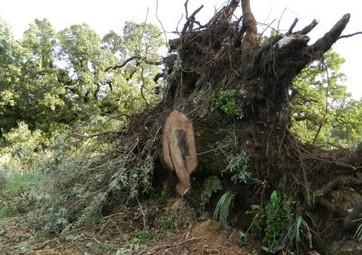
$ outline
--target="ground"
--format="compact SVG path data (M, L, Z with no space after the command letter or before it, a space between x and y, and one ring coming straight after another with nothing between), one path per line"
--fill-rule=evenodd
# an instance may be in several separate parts
M153 201L140 204L128 210L104 217L101 222L93 225L91 229L83 228L71 230L63 235L41 236L33 229L37 227L27 224L28 216L9 218L2 221L0 225L0 254L9 254L57 255L64 254L68 255L103 254L123 255L130 254L192 254L196 255L207 254L260 254L261 247L251 239L241 244L238 230L227 226L223 228L216 222L204 217L197 217L191 208L182 200L174 200L166 204Z

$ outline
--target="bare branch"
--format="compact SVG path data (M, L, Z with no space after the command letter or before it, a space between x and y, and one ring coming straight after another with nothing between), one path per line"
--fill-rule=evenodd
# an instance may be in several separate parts
M165 38L165 42L168 48L169 48L167 35L166 32L165 28L164 28L163 24L158 16L158 4L159 6L158 0L156 0L156 15L155 13L156 18L159 23L161 27Z
M338 39L340 39L352 37L356 35L358 35L362 34L362 32L356 32L351 34L339 36Z
M314 27L319 23L314 19L309 25L305 27L301 30L295 33L306 35L307 34L314 29Z
M350 14L345 14L331 29L330 31L326 33L323 37L318 40L312 45L310 46L310 50L315 53L317 52L321 52L323 53L330 49L333 44L334 43L338 40L342 32L345 28L348 23L350 18Z
M203 5L202 5L192 13L190 17L186 17L187 19L187 20L182 30L181 35L185 34L185 33L190 26L192 26L195 21L195 17L198 12L205 6Z
M283 10L281 15L278 21L277 26L277 32L279 35L279 31L280 23L283 17L286 10L287 10L285 7L284 10Z
M228 20L229 18L233 13L238 5L240 1L241 0L233 0L228 4L230 5L225 6L213 16L210 20L205 26L211 26L219 21L220 18L221 20L221 22Z
M295 18L295 19L292 24L288 30L286 34L287 34L287 35L292 33L294 28L298 22L299 21L298 18Z
M188 6L188 0L186 0L184 4L185 10L186 19L190 18L188 16L188 9L187 4Z

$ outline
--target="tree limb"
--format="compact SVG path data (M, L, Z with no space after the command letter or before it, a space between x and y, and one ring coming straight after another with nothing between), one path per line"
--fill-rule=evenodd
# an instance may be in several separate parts
M287 34L292 34L294 28L298 22L299 21L298 18L295 18L295 19L292 24L288 30L286 34L289 35Z
M252 64L250 60L254 52L253 53L252 47L254 44L256 40L257 30L256 21L250 7L250 0L242 0L241 4L242 6L243 22L243 26L242 31L246 31L244 37L243 35L242 44L242 71L244 76L248 74L250 69L251 69Z
M339 39L348 38L353 36L362 34L362 32L356 32L351 34L339 36L338 40Z
M213 25L218 22L221 18L221 22L228 20L229 18L233 13L238 5L240 1L241 0L232 0L228 5L224 7L214 15L206 25L208 27Z
M305 27L301 30L295 33L302 34L306 35L307 34L314 29L314 27L319 23L314 19L309 25Z
M151 61L146 59L146 58L138 56L134 56L125 60L122 64L118 65L111 66L106 68L104 71L106 72L110 70L113 70L121 68L125 66L130 62L133 60L138 59L136 60L141 60L147 64L152 65L161 65L164 63L161 61Z
M331 29L330 31L326 33L323 37L316 41L314 44L310 46L310 50L312 53L316 53L320 52L323 53L330 49L333 44L338 40L342 32L345 28L348 23L350 18L350 14L345 14Z
M202 5L192 13L190 17L186 17L187 19L187 20L182 30L181 35L185 34L185 33L190 26L195 22L195 17L198 12L205 6L203 5ZM186 1L186 2L185 8L187 8L187 2L189 1Z

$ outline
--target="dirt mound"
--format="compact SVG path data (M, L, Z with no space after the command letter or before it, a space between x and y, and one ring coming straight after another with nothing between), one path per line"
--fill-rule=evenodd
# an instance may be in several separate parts
M250 242L242 246L236 229L229 227L221 227L217 222L210 220L206 220L202 222L196 223L192 227L181 230L179 233L174 233L169 235L148 250L145 254L193 254L197 255L206 254L246 254L244 255L253 254L260 254L260 248L254 243Z

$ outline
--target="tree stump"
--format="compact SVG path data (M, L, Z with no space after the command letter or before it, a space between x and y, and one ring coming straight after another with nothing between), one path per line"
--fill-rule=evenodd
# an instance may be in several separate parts
M190 180L190 175L195 169L197 165L197 158L193 126L191 120L187 118L184 114L177 110L173 110L170 114L165 123L164 127L162 143L163 149L163 157L167 166L170 171L175 171L179 181L176 188L177 193L183 196L188 193L191 187Z

